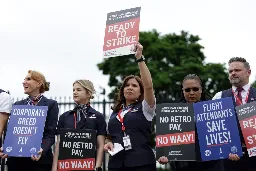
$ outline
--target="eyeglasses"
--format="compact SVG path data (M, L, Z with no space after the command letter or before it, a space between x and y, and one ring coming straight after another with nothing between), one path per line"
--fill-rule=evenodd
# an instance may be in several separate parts
M199 91L200 88L196 87L192 87L194 88L187 88L183 90L186 92L190 92L192 90L195 92Z

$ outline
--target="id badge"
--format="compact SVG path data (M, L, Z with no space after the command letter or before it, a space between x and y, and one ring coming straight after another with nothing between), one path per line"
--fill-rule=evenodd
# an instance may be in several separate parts
M125 150L129 150L133 148L132 147L129 135L123 137L124 148Z

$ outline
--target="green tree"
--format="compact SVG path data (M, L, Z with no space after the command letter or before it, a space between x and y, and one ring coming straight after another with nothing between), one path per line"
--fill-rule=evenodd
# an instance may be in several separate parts
M181 98L181 84L185 75L192 73L194 73L200 76L205 84L205 90L212 95L219 91L230 87L230 84L227 78L227 72L225 68L225 64L215 63L206 63L205 60L206 57L202 51L204 47L199 44L200 38L196 35L192 35L182 30L180 34L171 33L173 34L160 35L160 33L155 30L147 32L140 32L140 42L144 48L143 53L146 58L146 62L152 76L155 93L158 102L171 102ZM108 95L110 99L114 99L118 87L120 87L122 79L126 76L132 74L139 75L139 71L138 66L134 63L135 59L134 55L130 55L126 56L122 56L104 59L104 61L98 64L99 70L102 70L104 75L110 75L108 85L112 88L112 92Z
M252 84L252 87L256 88L256 82L255 80Z

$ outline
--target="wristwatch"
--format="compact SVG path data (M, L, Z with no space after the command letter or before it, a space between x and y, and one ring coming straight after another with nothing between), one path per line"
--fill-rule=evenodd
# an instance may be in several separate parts
M136 59L137 64L139 62L145 61L145 57L143 55L138 59Z
M95 167L95 171L102 171L102 168L101 167L97 167L96 169Z

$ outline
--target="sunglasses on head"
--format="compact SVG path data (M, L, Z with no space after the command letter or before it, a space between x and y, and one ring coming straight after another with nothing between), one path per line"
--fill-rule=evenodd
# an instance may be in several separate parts
M186 92L190 92L192 90L195 92L199 91L200 88L196 87L192 87L194 88L187 88L183 90Z

